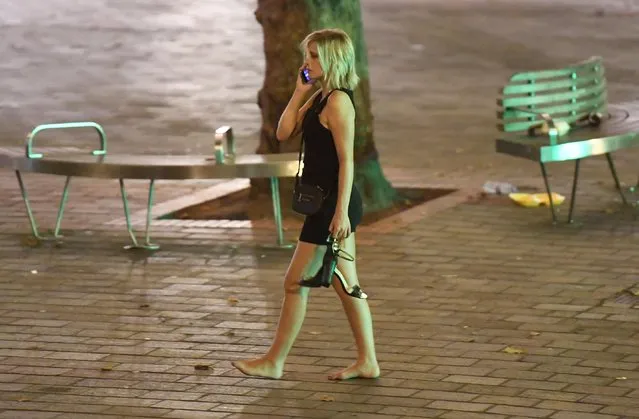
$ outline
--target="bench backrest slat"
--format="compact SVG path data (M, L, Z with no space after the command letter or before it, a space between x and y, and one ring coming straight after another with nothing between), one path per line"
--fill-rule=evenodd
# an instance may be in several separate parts
M517 73L513 75L507 85L501 89L501 95L498 99L497 124L498 129L505 132L514 132L527 131L531 126L539 124L542 120L538 113L548 113L555 119L560 119L572 124L595 112L603 114L607 112L607 90L603 60L599 57L594 57L581 63L560 69Z

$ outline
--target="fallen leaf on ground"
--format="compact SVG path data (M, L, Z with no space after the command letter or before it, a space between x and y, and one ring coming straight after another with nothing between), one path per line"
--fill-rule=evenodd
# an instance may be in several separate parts
M504 353L511 354L524 354L525 352L525 350L519 348L508 346L503 350Z
M335 398L332 396L326 395L322 395L320 398L321 401L327 402L331 402L335 401Z
M31 236L32 237L27 237L22 239L22 244L28 247L32 247L33 248L38 247L41 245L41 241L40 240L36 238Z

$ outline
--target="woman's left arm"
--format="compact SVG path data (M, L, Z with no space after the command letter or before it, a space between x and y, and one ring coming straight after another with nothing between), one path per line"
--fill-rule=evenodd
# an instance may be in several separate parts
M355 124L355 109L348 94L342 91L336 91L329 97L326 108L328 127L333 137L339 162L338 189L337 204L330 230L334 238L340 240L349 236L351 232L350 221L348 217L348 210L354 176L354 146Z

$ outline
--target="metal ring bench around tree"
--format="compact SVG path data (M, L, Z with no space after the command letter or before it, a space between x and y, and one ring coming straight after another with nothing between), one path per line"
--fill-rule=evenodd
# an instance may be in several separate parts
M234 140L231 127L225 126L218 128L215 135L215 157L185 155L107 154L107 142L104 130L100 125L94 122L68 122L64 123L39 125L27 137L24 156L0 153L0 166L14 170L19 184L33 236L41 240L60 237L60 229L72 177L80 177L118 179L127 228L132 244L124 247L128 249L140 248L152 250L159 249L158 245L151 242L150 234L152 221L152 209L154 201L155 180L220 179L247 178L269 178L274 216L277 232L276 247L292 247L284 242L279 187L279 177L293 177L297 170L297 153L234 155ZM29 172L65 176L66 178L59 205L53 237L45 237L40 234L22 177L21 172ZM34 138L41 132L48 130L74 128L94 128L98 133L100 144L99 148L89 153L59 153L49 156L34 152ZM138 241L132 226L124 179L140 179L149 180L145 235L143 244ZM231 153L223 154L222 141L226 141L227 149Z

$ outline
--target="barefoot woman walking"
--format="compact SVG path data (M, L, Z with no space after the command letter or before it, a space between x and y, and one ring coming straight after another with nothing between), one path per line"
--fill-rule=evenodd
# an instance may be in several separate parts
M333 252L327 245L327 238L332 237L342 248L336 253L353 257L338 257L333 286L340 299L354 335L357 347L357 358L352 365L330 375L329 379L340 380L358 377L375 378L380 374L375 352L372 319L366 296L359 287L355 262L355 230L362 218L362 200L354 184L354 149L355 111L352 92L359 80L355 70L355 56L352 42L346 33L337 29L327 29L310 33L302 43L305 59L297 79L296 88L280 119L277 129L278 141L287 140L301 131L304 143L304 168L301 183L319 186L327 194L320 211L306 217L299 240L285 277L283 301L278 325L273 342L266 354L256 359L233 362L234 366L247 375L275 378L282 377L285 360L300 330L305 317L310 286L318 286L325 252ZM320 87L304 105L304 98L318 83Z

